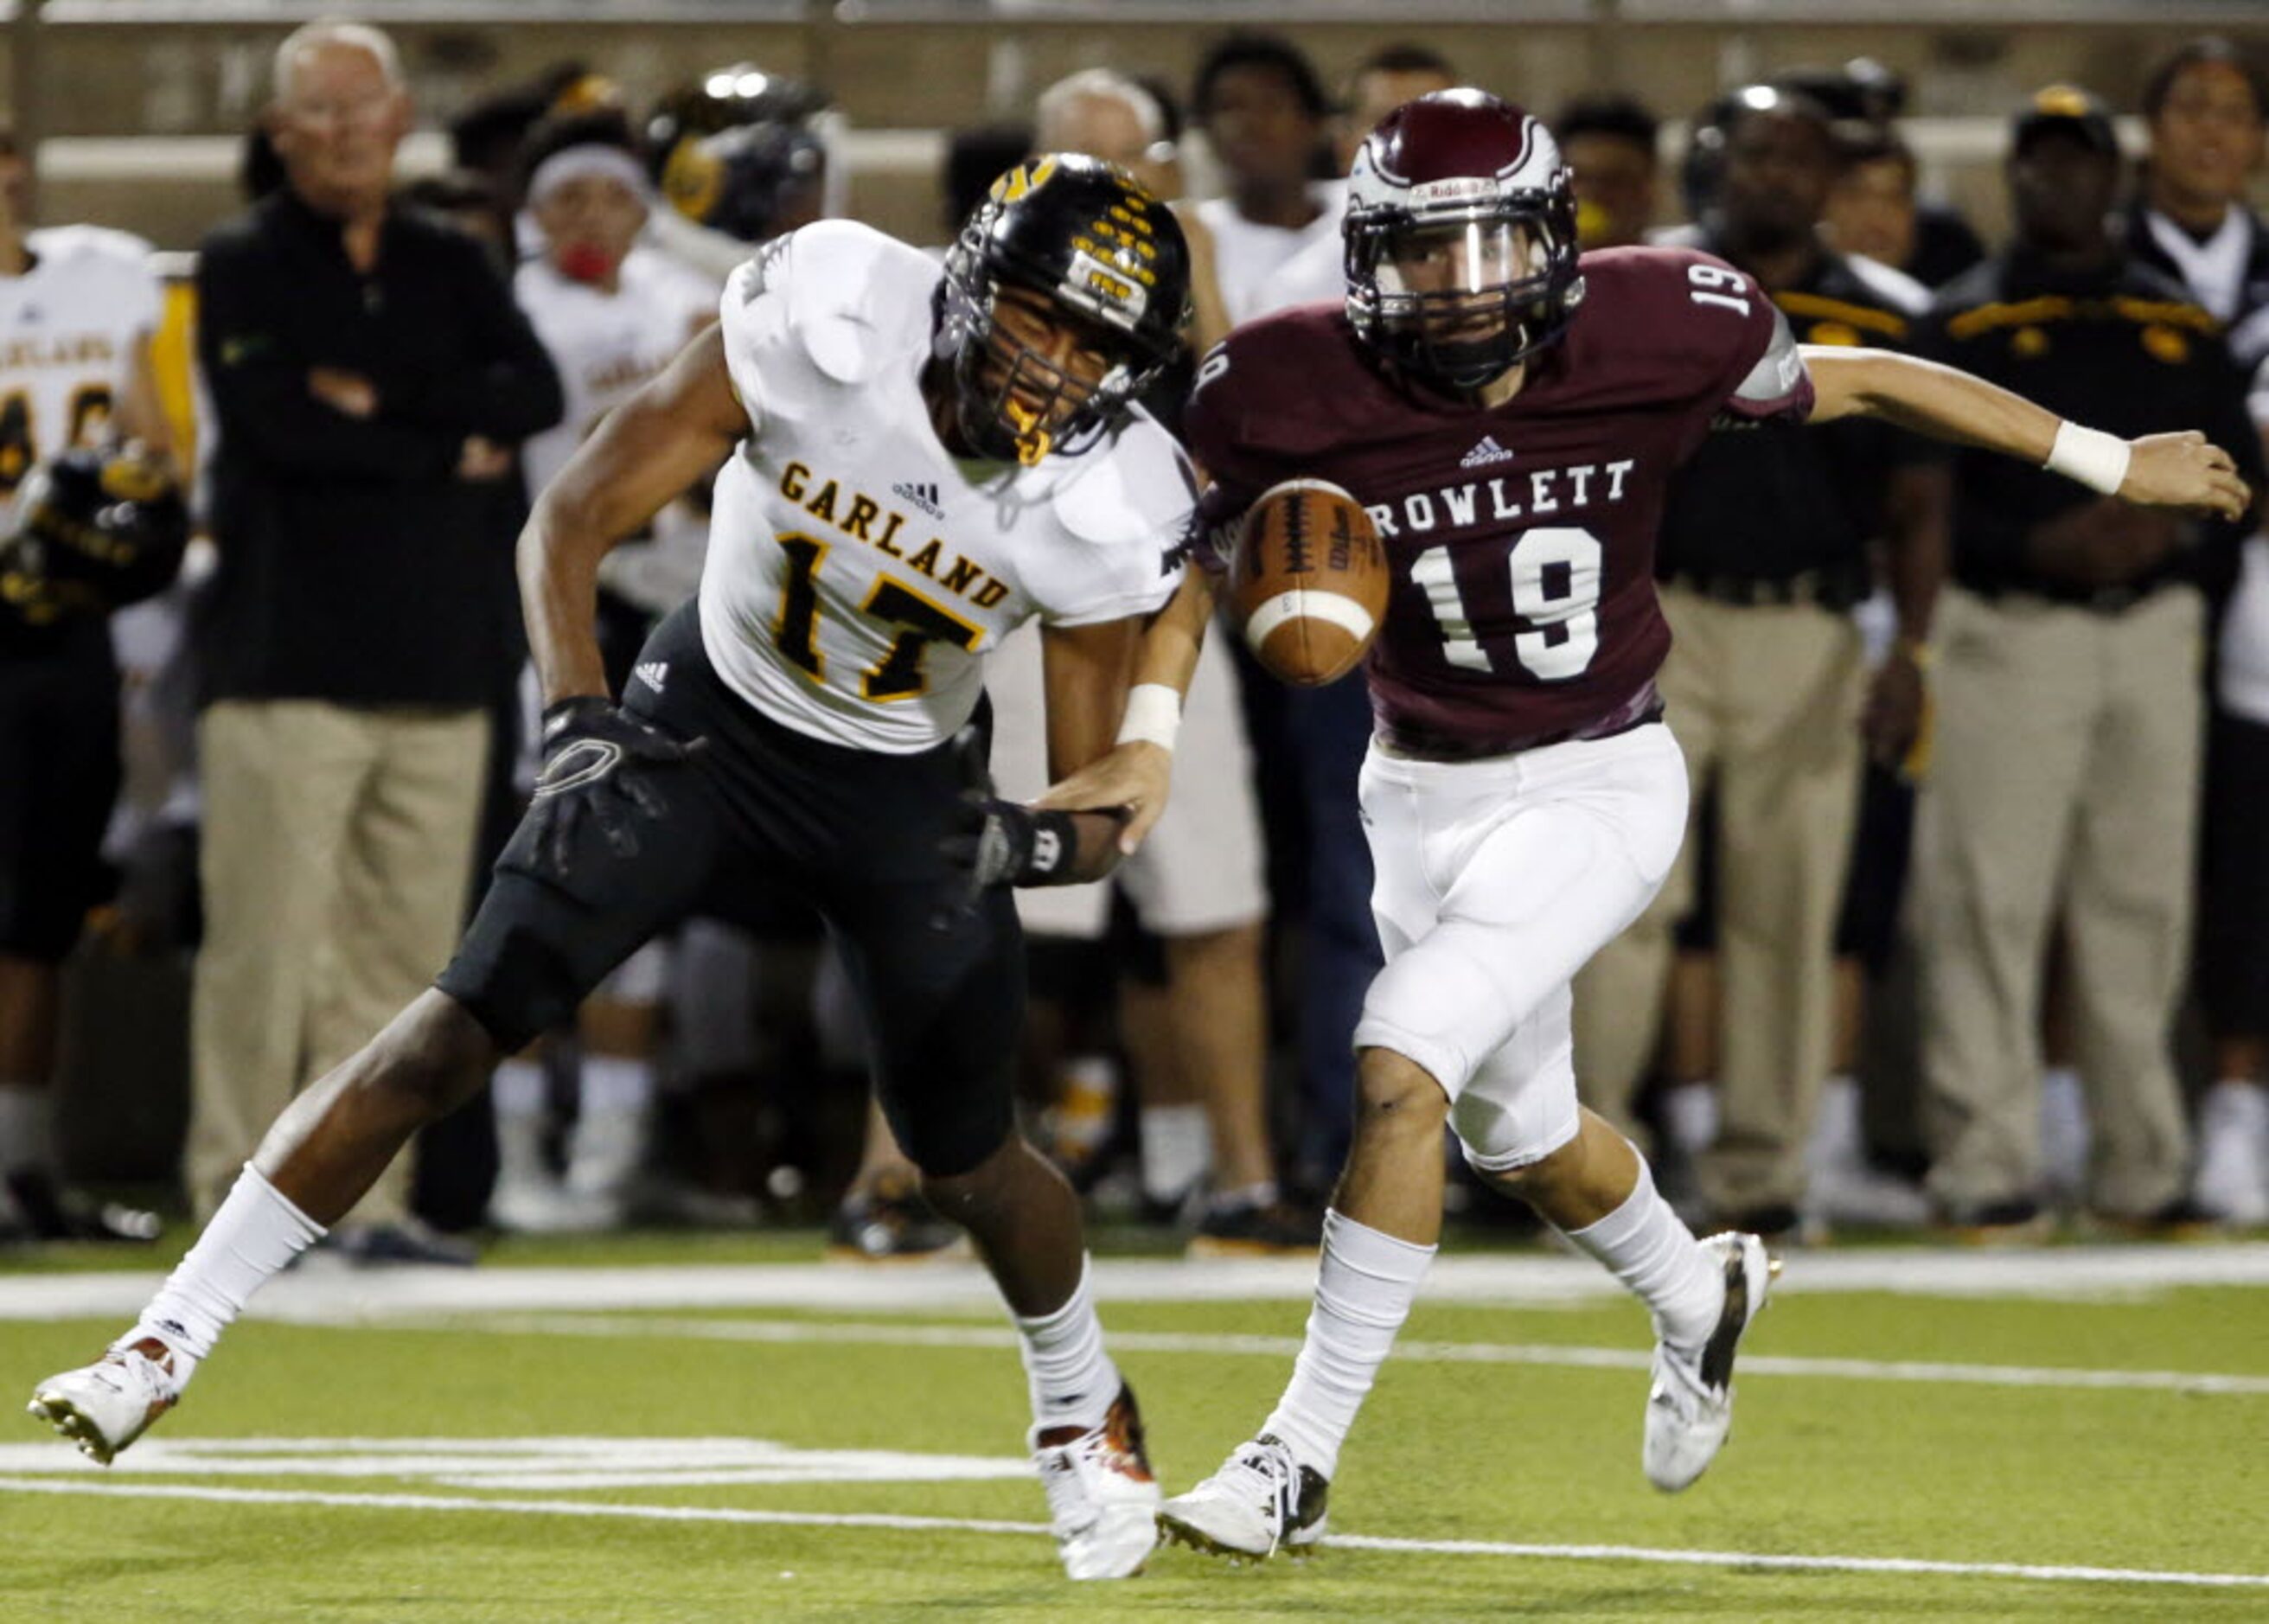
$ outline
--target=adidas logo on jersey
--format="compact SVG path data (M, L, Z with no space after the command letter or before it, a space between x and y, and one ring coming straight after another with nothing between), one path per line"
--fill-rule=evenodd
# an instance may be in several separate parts
M893 493L934 519L943 520L945 515L942 506L940 487L934 482L902 482L892 485Z
M1460 468L1471 469L1513 461L1515 454L1503 447L1491 435L1485 435L1460 461Z
M637 664L633 668L633 676L657 693L661 692L665 687L668 668L667 661L648 661Z

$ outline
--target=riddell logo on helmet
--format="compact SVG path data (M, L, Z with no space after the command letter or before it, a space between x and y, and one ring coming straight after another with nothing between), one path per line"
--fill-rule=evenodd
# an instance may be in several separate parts
M1463 203L1481 199L1494 199L1499 193L1498 182L1493 178L1461 176L1419 183L1410 188L1410 203L1416 208L1438 203Z

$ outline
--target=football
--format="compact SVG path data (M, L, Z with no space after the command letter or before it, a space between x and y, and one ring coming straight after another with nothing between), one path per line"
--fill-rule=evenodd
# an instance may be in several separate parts
M1247 645L1261 665L1279 679L1297 686L1321 685L1344 675L1364 657L1386 609L1389 580L1385 555L1371 517L1348 491L1324 481L1303 478L1284 482L1264 492L1249 508L1233 555L1231 579L1232 604Z

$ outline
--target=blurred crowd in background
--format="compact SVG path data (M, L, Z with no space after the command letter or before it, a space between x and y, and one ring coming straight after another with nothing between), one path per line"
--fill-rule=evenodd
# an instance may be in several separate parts
M1987 465L1881 431L1721 437L1681 476L1658 566L1677 643L1661 683L1698 792L1686 851L1659 903L1578 982L1576 1069L1589 1103L1639 1138L1696 1217L1801 1244L1847 1227L2032 1239L2062 1219L2166 1236L2269 1217L2269 541L2088 499L2027 512ZM10 793L5 857L21 894L36 869L73 928L0 941L0 1239L150 1236L157 1221L79 1188L175 1187L204 1216L282 1103L425 983L518 815L532 776L513 544L528 498L603 415L713 316L724 277L760 243L841 208L829 89L733 63L644 107L584 64L567 62L455 117L453 169L396 188L395 203L475 238L521 318L463 338L497 373L488 417L464 408L451 467L414 472L470 493L440 519L371 498L397 466L353 461L327 429L380 421L353 368L320 369L288 400L219 399L195 364L194 299L164 296L137 244L114 233L45 250L18 202L2 222L16 277L68 247L129 287L115 299L187 466L207 468L225 432L273 433L306 458L305 513L288 521L209 477L193 481L200 535L177 581L73 644L0 630L5 773L75 778L70 794ZM1610 94L1544 108L1573 169L1587 250L1670 240L1718 253L1767 289L1805 343L1892 345L1949 360L2120 434L2202 428L2256 469L2269 406L2269 236L2247 202L2262 167L2269 81L2241 48L2204 39L2158 66L2140 107L2148 155L2124 155L2112 108L2063 85L2009 111L2010 241L1990 243L1918 188L1898 78L1865 60L1735 87L1695 114L1674 169L1656 109ZM1197 1252L1311 1250L1326 1178L1346 1148L1355 1021L1378 956L1353 784L1371 720L1362 677L1298 692L1269 681L1222 634L1192 691L1170 821L1115 883L1024 895L1032 991L1024 1099L1038 1137L1105 1214L1175 1230ZM500 1068L490 1098L433 1130L341 1238L364 1261L469 1262L469 1233L826 1222L846 1256L917 1257L954 1245L866 1103L861 1032L817 923L786 914L761 935L698 923L639 953L564 1030ZM1341 292L1341 178L1363 133L1401 101L1461 83L1456 65L1420 43L1386 48L1329 85L1290 39L1242 33L1194 46L1186 82L1085 70L1044 91L1027 122L957 132L937 183L940 247L999 173L1039 150L1104 156L1181 207L1201 271L1191 363L1237 321ZM369 92L293 87L245 148L246 200L314 210L353 165L393 164L399 66L375 49ZM599 629L618 687L651 624L695 589L708 536L698 490L608 560ZM1004 788L1040 790L1038 654L1012 640L991 668ZM195 299L262 297L229 281L231 223L207 245ZM336 803L312 807L304 764L349 752ZM304 573L360 583L312 630ZM0 468L12 484L63 447L27 439ZM1171 427L1189 371L1151 409ZM358 607L421 630L379 636ZM1475 1221L1513 1215L1474 1192Z

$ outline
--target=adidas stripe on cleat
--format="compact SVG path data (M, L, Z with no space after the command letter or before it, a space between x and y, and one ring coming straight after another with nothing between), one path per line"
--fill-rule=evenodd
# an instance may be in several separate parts
M1729 1436L1733 1399L1733 1368L1740 1340L1765 1305L1782 1264L1767 1254L1763 1240L1754 1234L1726 1233L1707 1237L1699 1244L1722 1260L1726 1291L1718 1325L1699 1349L1682 1350L1658 1342L1645 1414L1642 1464L1651 1483L1667 1494L1690 1487L1711 1464Z

